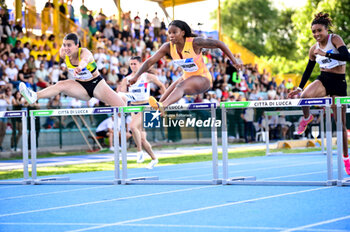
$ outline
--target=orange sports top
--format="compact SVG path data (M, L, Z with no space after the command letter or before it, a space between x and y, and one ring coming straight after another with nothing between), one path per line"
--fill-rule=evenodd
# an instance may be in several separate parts
M184 70L183 79L185 79L192 76L202 76L206 77L211 81L212 81L212 77L205 64L203 59L202 54L197 55L194 51L193 46L193 37L188 37L186 39L184 47L181 53L182 57L181 58L176 49L176 45L171 43L170 44L170 54L172 58L174 63L181 67Z

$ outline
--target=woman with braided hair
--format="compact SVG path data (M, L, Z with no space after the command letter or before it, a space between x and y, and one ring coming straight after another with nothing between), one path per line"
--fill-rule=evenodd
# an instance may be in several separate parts
M337 96L347 96L347 85L345 77L346 65L346 61L349 61L349 52L342 39L339 35L333 33L330 29L332 25L332 21L328 13L321 13L316 14L311 24L311 29L316 42L309 50L309 61L305 70L298 88L290 93L289 93L288 97L293 97L293 96L301 93L301 98L313 98L329 96L333 98ZM342 112L343 134L343 157L346 173L350 176L350 164L348 152L348 144L346 122L346 107L343 106ZM303 107L304 118L302 119L298 128L298 134L303 134L306 129L308 124L313 121L314 117L310 112L310 107ZM314 82L309 85L303 91L303 89L311 74L316 63L318 63L321 69L321 73ZM337 112L334 103L332 106L333 112Z
M179 20L174 20L169 24L168 31L170 42L165 43L154 55L145 61L133 78L128 81L130 85L134 84L142 74L148 70L151 66L157 62L164 56L168 54L172 57L174 63L182 68L184 72L183 76L172 83L162 96L159 102L153 97L149 97L149 103L154 109L163 111L164 108L176 102L185 95L196 95L205 92L212 87L212 77L203 60L202 53L202 49L207 48L220 48L228 57L232 62L236 69L240 69L240 65L236 61L232 53L224 43L218 40L201 38L194 34L186 22Z

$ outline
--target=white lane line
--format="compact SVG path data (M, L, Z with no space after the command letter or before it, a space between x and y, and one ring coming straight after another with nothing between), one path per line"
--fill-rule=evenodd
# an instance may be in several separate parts
M97 204L122 200L139 198L153 196L166 194L170 194L180 192L190 191L200 189L216 187L221 186L219 185L212 185L208 186L204 186L191 188L176 190L162 192L154 193L125 197L117 198L106 200L88 202L84 203L74 204L62 206L32 210L19 212L4 214L0 214L0 218L6 217L9 216L20 215L32 213L49 211L51 210L55 210L68 208L84 206L89 205Z
M350 219L350 215L342 217L332 219L319 222L311 224L310 224L303 226L293 228L286 230L284 230L284 232L288 232L304 230L312 227L323 225L339 221L344 220Z
M238 226L227 226L205 225L188 225L156 224L122 224L117 226L126 227L153 227L160 228L158 227L173 228L197 228L212 229L216 229L223 230L221 229L233 230L231 229L240 230L265 230L269 231L274 230L278 231L285 230L289 228L279 227L260 227ZM0 222L0 225L4 225L27 226L92 226L105 225L102 223L68 223L70 222L65 223L45 222L41 223L29 222ZM303 229L303 231L324 232L349 232L348 230L328 229Z
M34 194L23 195L10 197L0 198L0 201L5 200L9 200L22 198L31 197L42 196L54 194L57 194L71 192L85 190L97 189L104 188L109 188L114 187L113 185L109 185L107 186L102 186L90 187L74 189L66 190L57 191L53 192L49 192Z
M277 227L259 227L239 226L224 226L204 225L182 225L162 224L123 224L118 226L122 226L143 227L154 227L179 228L195 228L216 229L220 229L218 230L224 229L233 230L231 229L240 230L255 230L253 231L260 230L266 230L268 231L275 230L279 231L288 229L289 228ZM305 229L304 231L325 232L350 232L347 230L325 229Z
M162 214L153 216L146 217L135 219L127 220L114 223L111 223L99 226L95 226L82 229L68 231L71 232L76 232L87 231L104 228L107 227L115 226L123 224L127 224L146 220L150 220L165 217L174 216L178 215L191 213L196 212L213 209L223 207L235 205L262 200L270 199L275 198L292 195L321 190L332 188L336 187L334 186L330 186L332 187L323 187L306 190L292 192L280 194L273 195L257 198L234 202L204 207L194 209L175 212L166 214Z

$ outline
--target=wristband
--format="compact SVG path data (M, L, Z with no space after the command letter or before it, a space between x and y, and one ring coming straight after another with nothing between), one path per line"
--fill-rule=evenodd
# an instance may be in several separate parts
M302 93L303 89L299 87L298 87L297 86L297 90L301 91Z
M325 54L325 58L326 57L330 58L331 53L326 52L328 53Z

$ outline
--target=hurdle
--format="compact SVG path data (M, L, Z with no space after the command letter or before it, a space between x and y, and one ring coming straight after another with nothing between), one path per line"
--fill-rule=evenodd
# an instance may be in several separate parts
M0 118L21 118L22 120L22 149L23 169L23 180L15 181L0 181L0 184L8 185L13 184L30 184L31 182L29 178L28 165L28 143L27 122L27 112L23 110L19 111L1 111L0 114Z
M144 106L130 106L128 107L121 107L119 108L121 115L122 129L121 127L122 157L122 173L121 184L127 185L136 184L147 184L170 185L214 185L221 184L223 180L219 179L218 168L218 160L217 129L215 126L211 129L212 147L212 179L208 180L161 180L157 177L144 177L128 178L127 167L126 143L125 128L125 119L126 113L137 112L143 112L143 114L148 111L156 112L152 108ZM216 111L217 105L214 103L194 103L192 104L176 105L178 104L171 105L165 108L165 111L207 110L211 110L211 120L216 120Z
M324 110L322 109L312 109L311 111L310 109L310 114L316 115L320 115L320 120L321 140L321 150L322 154L326 155L324 143L324 138L325 140L324 133ZM300 110L294 110L290 111L268 111L264 112L266 120L268 116L276 116L274 115L281 116L292 116L303 115L303 112ZM276 154L280 155L281 154L280 152L276 153L272 153L270 152L269 133L269 127L268 123L266 123L265 128L265 134L266 142L265 140L266 146L266 155L272 155Z
M349 186L350 184L350 178L344 178L344 174L343 153L343 136L342 129L343 131L342 118L342 106L347 107L350 103L350 97L339 97L335 98L337 114L337 161L338 173L337 186ZM349 109L347 109L346 113L350 113Z
M278 100L256 101L228 102L221 103L222 115L222 139L223 161L223 179L222 181L224 185L294 185L301 185L314 186L314 185L325 186L336 185L336 180L333 179L332 145L331 117L330 108L332 102L332 98L310 98L308 99L294 99ZM327 180L321 181L270 181L256 180L256 176L251 176L229 177L228 164L228 144L227 121L227 109L234 108L259 108L282 107L300 107L302 106L324 106L326 113L326 135L327 157Z
M117 108L109 107L102 107L100 108L85 108L67 109L33 110L30 111L31 137L31 152L32 174L32 178L31 183L36 185L43 184L91 184L95 185L102 184L120 184L120 170L119 166L120 160L118 145L119 147L119 136L118 125ZM87 115L106 114L110 114L113 113L114 117L114 180L95 180L93 181L89 180L85 181L79 180L70 180L70 178L62 177L52 177L37 179L37 157L36 138L35 121L36 117L64 116L70 115Z

